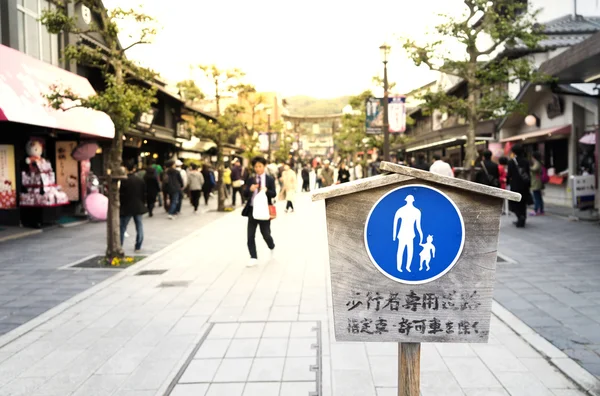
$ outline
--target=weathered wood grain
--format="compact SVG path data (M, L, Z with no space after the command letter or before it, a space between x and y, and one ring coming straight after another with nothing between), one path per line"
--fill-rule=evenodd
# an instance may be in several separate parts
M441 186L433 181L410 179L326 200L326 207L335 332L337 341L396 342L486 342L488 338L495 271L500 217L503 200L488 195L476 194L458 187ZM445 275L431 282L419 285L402 284L384 276L369 259L364 241L364 229L368 214L375 202L386 193L401 186L419 183L437 188L453 200L462 214L465 225L465 243L462 254L455 266ZM367 309L365 297L367 293L378 293L385 298L397 292L402 301L412 291L421 295L428 293L451 296L472 295L475 291L477 309L413 310L401 308L396 311ZM442 323L453 322L454 332L429 333L429 327L423 334L413 329L409 334L403 334L391 326L405 320L425 320L429 322L435 319ZM385 320L389 325L388 331L380 334L353 333L348 326L353 319L371 321L371 331L378 320ZM460 321L477 322L477 328L468 334L459 334L457 326ZM348 306L358 291L364 303L351 311Z
M408 180L414 179L413 177L397 174L391 174L389 175L379 175L367 178L355 180L350 182L331 186L315 190L311 195L312 197L312 201L316 201L329 198L350 194L368 189L384 186Z
M398 396L420 396L420 343L398 343Z
M381 162L380 169L391 172L424 180L432 181L432 182L452 187L460 188L472 192L492 196L498 198L519 202L521 199L521 194L506 190L485 185L461 179L448 177L439 175L426 171L414 168L399 165L388 162Z

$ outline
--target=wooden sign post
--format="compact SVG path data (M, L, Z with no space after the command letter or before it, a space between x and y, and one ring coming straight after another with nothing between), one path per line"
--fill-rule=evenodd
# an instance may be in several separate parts
M520 201L520 194L458 179L444 177L424 171L383 162L380 169L391 173L318 190L313 193L313 201L325 199L327 222L335 336L337 341L376 342L398 342L398 395L403 396L420 396L420 342L488 342L500 218L504 199Z

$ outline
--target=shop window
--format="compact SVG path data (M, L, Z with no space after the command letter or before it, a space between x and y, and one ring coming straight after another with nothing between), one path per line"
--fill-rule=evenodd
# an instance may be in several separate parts
M50 7L53 9L56 7L47 0L23 0L18 3L18 12L19 50L29 55L54 65L58 65L59 61L59 43L57 35L49 33L45 26L43 26L39 20L43 11Z

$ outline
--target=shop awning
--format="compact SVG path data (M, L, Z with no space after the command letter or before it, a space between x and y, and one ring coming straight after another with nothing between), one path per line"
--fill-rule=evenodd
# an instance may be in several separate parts
M570 124L565 126L557 127L543 130L526 133L513 136L500 140L501 143L511 142L515 142L529 140L539 138L549 138L553 136L562 135L568 135L571 133L572 127Z
M44 95L50 92L50 85L57 85L64 88L69 88L78 95L84 97L94 95L95 91L87 79L41 61L8 47L0 45L0 57L1 61L0 74L0 121L9 121L74 132L105 138L114 138L115 132L114 125L108 115L104 113L85 108L74 108L66 111L51 109Z

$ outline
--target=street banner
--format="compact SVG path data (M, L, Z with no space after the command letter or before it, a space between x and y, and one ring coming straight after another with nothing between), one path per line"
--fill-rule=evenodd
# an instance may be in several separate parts
M383 98L368 98L366 102L366 133L371 135L376 134L381 134L383 125Z
M406 130L406 98L403 96L388 97L388 119L389 131L392 133L404 133ZM383 130L383 124L384 98L369 98L366 102L366 133L371 135L376 134L381 134Z
M73 158L71 154L77 146L77 142L73 141L60 141L56 143L56 183L62 187L62 189L67 195L70 201L79 201L79 176L78 161Z
M389 129L390 133L404 133L406 130L406 97L402 96L395 96L397 97L388 98L388 109Z
M260 151L268 151L269 143L268 133L259 133L258 139L259 143L259 147Z
M15 166L14 145L0 145L0 209L13 209L17 207L16 194L16 181Z

